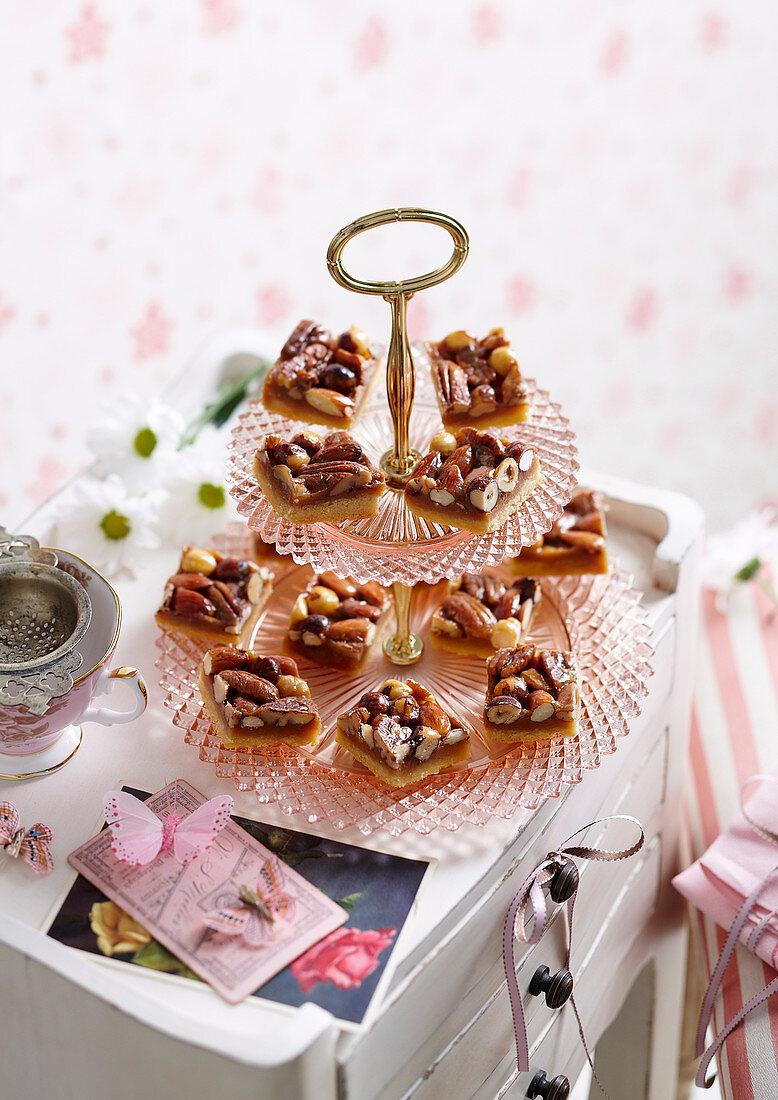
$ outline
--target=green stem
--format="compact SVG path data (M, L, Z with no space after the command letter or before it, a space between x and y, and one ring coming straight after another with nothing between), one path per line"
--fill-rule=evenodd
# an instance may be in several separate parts
M778 607L778 594L772 584L767 578L759 576L755 577L756 582L774 604Z
M209 424L219 427L225 424L237 407L245 398L251 383L262 376L269 367L269 363L263 360L256 368L239 381L225 385L215 400L207 405L201 414L190 423L185 430L177 450L181 450L194 442L202 429Z

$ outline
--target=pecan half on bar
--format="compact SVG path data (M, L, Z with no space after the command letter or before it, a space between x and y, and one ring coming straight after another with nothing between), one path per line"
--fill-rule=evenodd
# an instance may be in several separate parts
M532 447L517 441L511 442L492 433L468 427L453 435L444 429L431 440L430 449L405 486L406 502L411 511L425 518L482 534L499 528L542 479L540 463Z
M346 431L333 432L323 438L310 429L285 439L273 434L265 437L254 458L254 474L260 487L277 512L290 522L307 523L323 520L331 522L369 517L377 512L380 494L386 489L383 473L371 464L359 442Z
M604 507L600 494L590 489L579 487L549 531L535 545L522 549L521 556L513 561L514 571L529 576L602 574L608 571L607 536Z
M570 652L545 649L532 645L500 649L487 664L488 683L484 708L484 722L487 735L501 741L516 741L535 740L555 735L571 736L576 733L580 702L578 665L574 655Z
M198 684L203 700L216 730L225 746L251 748L284 743L293 746L306 746L315 744L322 729L317 708L307 683L300 675L296 662L286 655L264 655L231 646L220 646L205 653Z
M378 691L365 693L356 705L339 717L336 740L373 773L391 786L404 787L455 763L468 759L470 755L469 735L459 722L439 705L430 691L414 680L403 682L389 678Z
M330 572L325 572L312 578L305 590L298 596L292 611L286 644L296 653L305 656L322 665L352 671L361 666L369 650L377 639L378 625L389 604L388 593L374 582L360 584L348 578L341 578Z
M482 427L515 424L526 418L529 405L526 385L522 377L517 358L501 328L496 328L480 339L462 330L451 333L439 342L427 344L438 401L444 425L450 429L470 425Z
M541 584L535 579L521 578L508 585L500 577L486 573L468 573L451 585L450 592L434 612L432 620L432 638L435 643L455 652L488 655L496 649L517 645L525 636L541 599Z
M366 334L354 327L336 337L321 325L309 320L302 320L284 344L278 359L268 372L263 389L263 401L267 409L300 420L342 428L350 428L364 407L377 377L380 360L373 352Z
M208 548L186 546L183 550L177 572L167 580L162 603L155 617L160 626L196 637L233 642L250 630L272 591L274 575L269 566L223 554Z

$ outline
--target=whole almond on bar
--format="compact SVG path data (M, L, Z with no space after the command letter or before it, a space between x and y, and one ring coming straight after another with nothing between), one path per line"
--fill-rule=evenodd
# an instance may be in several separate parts
M173 600L173 608L180 614L189 616L200 615L212 616L217 612L213 603L200 592L187 588L180 587L175 589Z

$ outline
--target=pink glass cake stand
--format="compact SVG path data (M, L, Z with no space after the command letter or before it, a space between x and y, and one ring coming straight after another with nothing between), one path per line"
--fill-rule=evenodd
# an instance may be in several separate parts
M508 817L519 807L534 809L546 797L558 796L565 785L581 782L585 772L598 767L603 756L616 751L617 739L628 732L628 722L638 714L651 672L649 630L638 592L632 587L631 578L614 563L607 575L542 579L543 601L530 637L538 643L576 650L582 677L582 710L577 737L557 737L513 747L485 739L481 716L486 678L484 659L453 654L430 643L429 627L432 611L446 591L445 583L417 585L411 597L410 622L426 643L421 657L410 673L428 686L471 730L472 759L403 790L388 788L334 742L335 719L364 693L398 671L376 644L363 670L352 677L302 661L301 668L320 710L325 735L315 751L225 749L214 730L196 685L205 644L180 634L162 632L158 640L160 679L174 723L219 776L232 779L239 790L254 790L261 804L275 804L284 814L301 817L309 825L323 820L339 830L355 825L365 836L382 829L396 836L409 829L426 834L439 827L454 831L467 822L482 826L493 816ZM280 652L294 599L310 577L312 568L281 561L273 596L255 629L250 643L257 651ZM231 553L248 554L251 540L244 527L234 526L219 546Z
M533 641L577 653L583 682L579 733L571 738L554 737L511 747L485 739L481 716L486 680L485 660L437 649L429 635L432 612L447 590L446 581L517 556L550 528L572 495L578 467L573 433L558 404L528 379L528 419L497 434L533 447L541 464L541 480L499 529L483 536L419 518L407 508L402 489L387 487L374 517L337 523L292 524L277 514L253 478L253 461L265 434L289 437L307 425L269 412L257 401L240 417L228 448L227 474L238 509L251 530L297 564L279 569L271 599L247 644L259 653L281 652L295 599L315 569L393 586L396 629L374 643L363 668L355 675L300 663L322 717L323 737L314 751L227 749L214 732L196 686L204 646L179 634L161 634L159 665L174 721L220 775L232 778L239 789L254 789L261 803L276 803L285 814L300 815L309 823L325 820L338 829L356 825L366 835L382 827L395 834L411 828L426 834L438 826L453 830L466 822L484 824L492 815L509 816L519 805L530 809L598 765L603 754L613 751L645 693L650 651L646 621L629 577L615 565L607 575L542 581L544 601L530 635ZM411 353L406 324L406 303L418 291L447 279L461 267L469 250L466 230L450 216L415 208L399 208L364 216L337 233L328 249L328 268L338 283L355 292L381 295L392 307L392 330L386 361L386 389L380 388L352 431L373 463L397 481L408 477L442 424L424 346ZM387 787L334 742L337 717L389 677L398 675L397 665L406 665L470 731L472 759L402 790ZM433 272L401 282L375 283L353 277L342 266L345 243L368 229L398 221L427 221L447 229L455 244L449 263Z

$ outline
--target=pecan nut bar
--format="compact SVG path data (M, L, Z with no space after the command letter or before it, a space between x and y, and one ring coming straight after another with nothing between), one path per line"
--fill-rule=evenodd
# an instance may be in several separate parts
M302 320L282 348L279 358L267 374L263 389L263 403L268 410L296 419L342 428L350 428L364 407L379 373L380 360L372 352L366 334L354 327L337 337L313 321Z
M605 516L601 497L597 492L584 488L578 488L548 533L532 546L522 549L520 557L513 560L513 568L525 576L604 574L608 568Z
M465 331L452 332L440 342L427 345L437 397L444 425L453 428L469 425L478 426L502 426L517 423L525 419L529 406L527 388L520 371L517 358L511 348L502 328L496 328L480 340Z
M580 694L577 661L572 653L540 648L528 643L519 647L500 649L487 663L488 682L484 712L485 733L500 742L531 741L555 735L572 736L576 734L580 705Z
M212 549L188 546L183 549L177 573L167 579L162 603L155 617L157 623L164 628L215 641L234 642L254 625L273 588L274 573L268 566L222 554Z
M204 657L198 684L205 705L211 717L215 729L225 746L233 748L249 748L285 744L295 747L308 747L316 743L321 732L320 718L306 681L300 677L296 661L285 655L261 655L232 646L220 646L208 651Z
M351 435L343 431L332 432L323 439L315 432L307 430L284 440L276 435L267 435L255 455L254 472L258 484L277 512L292 523L325 521L337 523L345 519L367 518L376 514L380 495L385 489L384 474L370 463L361 446Z
M375 641L379 622L387 608L389 601L387 592L375 582L359 584L348 578L344 579L331 572L326 572L314 577L298 597L292 610L286 643L292 651L309 658L321 665L352 671L360 667Z
M497 649L516 646L523 640L530 626L542 596L540 583L534 578L521 578L508 585L498 577L488 574L467 573L451 586L450 592L434 612L431 627L431 636L435 643L454 652L487 656Z
M482 534L498 529L529 495L542 478L540 462L532 447L518 441L510 442L491 433L468 427L453 435L444 429L433 438L430 451L417 466L405 489L406 502L411 511L427 519Z
M402 682L390 678L378 690L365 693L354 707L338 718L336 740L375 775L391 786L404 787L437 772L450 765L469 759L471 754L469 735L456 719L444 711L430 691L415 681Z

